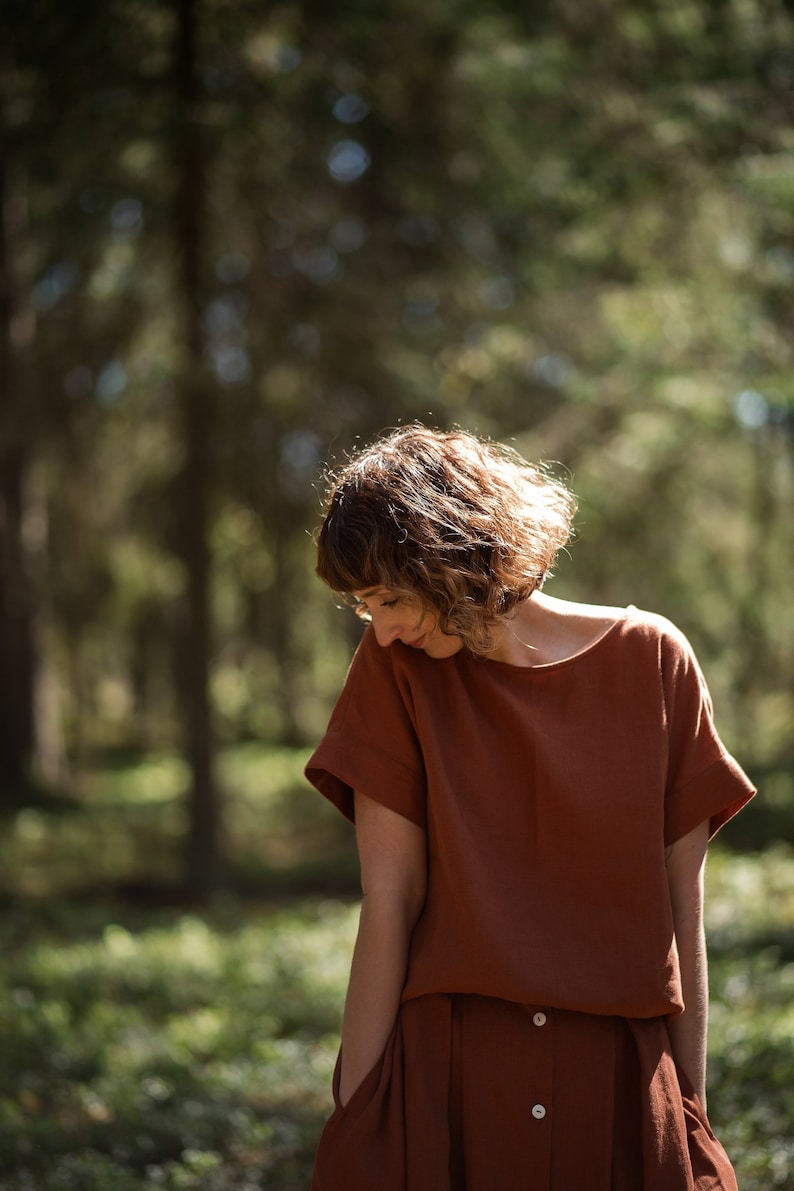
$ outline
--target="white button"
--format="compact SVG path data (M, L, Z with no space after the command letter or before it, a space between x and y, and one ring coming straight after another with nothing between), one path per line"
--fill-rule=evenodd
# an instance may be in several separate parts
M534 1024L539 1027L545 1025L547 1018L546 1013L539 1011L534 1014L533 1019Z
M531 1109L532 1114L535 1119L540 1120L544 1118L546 1114L546 1108L541 1104L535 1104Z

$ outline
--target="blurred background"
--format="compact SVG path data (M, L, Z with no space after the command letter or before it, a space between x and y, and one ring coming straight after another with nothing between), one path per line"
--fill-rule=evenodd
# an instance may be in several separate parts
M554 463L581 498L576 540L548 589L555 595L656 609L680 624L707 672L722 737L762 790L755 803L721 834L709 871L713 985L711 1113L749 1191L794 1185L794 617L792 613L794 522L794 10L789 0L404 0L266 3L243 0L2 0L0 27L0 891L8 966L0 984L0 1186L8 1191L305 1190L328 1092L355 916L356 864L349 829L303 784L302 767L328 716L361 628L312 575L324 470L381 429L409 420L467 427Z

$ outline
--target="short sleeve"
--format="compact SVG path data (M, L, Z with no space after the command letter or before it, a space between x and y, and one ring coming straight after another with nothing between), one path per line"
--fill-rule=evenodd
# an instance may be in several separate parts
M685 835L705 820L709 820L710 838L750 800L756 788L721 742L714 724L711 698L703 675L690 645L684 636L669 626L672 631L664 638L662 646L662 669L667 717L668 755L665 813L665 843L669 845Z
M353 791L357 790L424 828L426 824L426 781L421 749L412 718L411 692L406 677L395 672L392 649L379 647L372 630L368 627L354 655L343 690L333 712L325 735L306 766L306 778L350 820L354 819Z

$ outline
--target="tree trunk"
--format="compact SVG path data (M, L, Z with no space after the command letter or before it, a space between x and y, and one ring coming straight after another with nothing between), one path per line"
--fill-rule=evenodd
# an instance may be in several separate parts
M34 743L34 657L32 591L27 571L24 537L24 511L27 450L26 419L20 395L13 348L14 292L10 256L15 206L10 186L5 133L5 95L0 91L0 785L3 797L19 798L30 777ZM0 76L0 87L6 82Z
M184 861L186 882L192 893L203 896L217 887L220 879L220 816L219 795L214 774L214 741L209 689L209 665L211 653L210 590L211 561L208 540L212 475L210 440L211 424L211 400L208 379L202 367L201 281L202 219L205 209L205 150L198 118L198 93L196 63L196 36L199 9L196 0L176 0L177 26L175 57L178 115L176 126L175 160L177 164L176 233L180 259L179 290L183 315L184 361L179 382L179 404L184 445L184 462L180 486L178 535L186 582L181 658L178 677L185 728L185 749L190 768L189 825Z
M281 723L279 737L281 743L289 747L299 747L307 742L302 730L298 708L299 701L296 686L297 661L291 631L291 622L294 606L292 594L296 586L295 569L289 554L290 536L290 527L283 524L279 508L276 502L273 529L273 549L275 572L272 606L273 629L271 637L279 678L278 697Z
M20 797L30 777L33 758L34 730L33 701L34 650L33 645L30 586L26 572L22 534L24 461L20 449L7 441L3 443L0 461L0 785L4 796Z

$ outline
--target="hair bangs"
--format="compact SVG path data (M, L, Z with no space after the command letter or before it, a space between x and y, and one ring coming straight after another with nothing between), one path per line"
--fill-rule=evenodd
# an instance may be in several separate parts
M354 501L346 501L344 491L334 493L333 501L319 534L316 574L334 591L349 594L358 591L381 587L392 589L404 585L404 572L393 557L392 545L387 535L374 533L371 516L362 516L363 508Z

